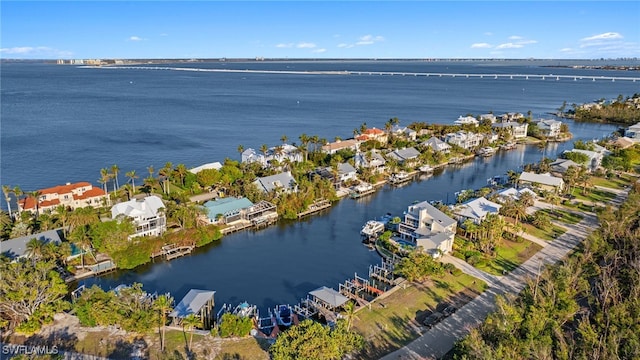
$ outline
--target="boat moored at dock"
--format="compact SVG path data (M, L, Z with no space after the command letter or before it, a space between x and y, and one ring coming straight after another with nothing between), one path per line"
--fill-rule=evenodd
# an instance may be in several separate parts
M374 186L368 183L362 183L354 188L353 191L348 195L352 198L355 199L371 194L375 192L375 190Z
M395 173L390 176L388 180L390 184L397 185L402 184L407 182L411 180L412 177L407 173L403 171L397 173Z
M491 147L484 147L480 149L477 151L478 155L485 157L489 157L495 155L495 149Z
M428 165L424 165L419 167L420 172L425 173L431 173L435 170L434 169L432 166Z
M287 326L291 326L293 322L292 310L290 305L286 304L281 304L276 306L275 311L275 315L278 325Z
M385 226L386 225L382 222L374 220L371 220L366 222L366 223L363 227L360 233L362 236L371 237L375 237L384 232Z

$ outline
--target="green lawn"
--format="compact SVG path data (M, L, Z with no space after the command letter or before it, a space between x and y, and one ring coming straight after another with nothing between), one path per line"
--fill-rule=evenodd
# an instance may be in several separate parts
M543 248L539 245L528 240L524 240L521 242L516 242L504 239L500 245L496 249L496 254L495 258L481 260L473 266L490 274L498 275L502 275L513 270Z
M523 227L525 232L536 237L544 240L551 241L568 231L564 228L553 224L550 227L543 229L538 228L531 224L523 223Z
M595 210L593 206L584 204L585 203L579 202L574 202L568 201L565 203L563 203L563 206L570 208L575 209L586 212L597 212L602 208L597 206L596 205Z
M589 189L583 194L583 189L575 187L577 188L572 189L571 195L575 196L579 200L595 202L603 202L605 203L613 199L617 196L615 194L607 191L596 189Z
M483 291L486 287L485 283L465 274L457 276L448 275L419 284L412 284L405 289L400 289L386 298L372 304L372 309L365 308L357 313L353 323L354 329L364 336L367 342L364 352L356 358L367 359L378 358L409 343L420 335L416 328L431 311L436 308L439 303L450 301L460 304L465 302Z
M546 214L553 220L558 221L569 224L576 224L580 222L584 218L582 215L564 210L557 207L552 211L550 209L546 209L538 210Z
M589 184L620 190L624 189L632 184L636 179L636 178L626 174L623 174L619 176L621 177L613 176L609 179L602 177L591 177L589 180Z

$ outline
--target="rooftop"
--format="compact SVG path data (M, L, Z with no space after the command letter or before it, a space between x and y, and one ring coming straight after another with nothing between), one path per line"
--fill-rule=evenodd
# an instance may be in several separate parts
M176 306L170 316L171 317L184 318L191 314L198 314L208 301L214 297L215 291L201 290L195 289L191 289L185 296Z

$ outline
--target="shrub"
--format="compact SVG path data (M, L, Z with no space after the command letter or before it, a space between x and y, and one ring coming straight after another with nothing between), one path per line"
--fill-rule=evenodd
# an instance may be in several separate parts
M250 332L253 325L251 319L227 313L222 316L221 321L219 327L219 333L221 337L242 337L247 336Z

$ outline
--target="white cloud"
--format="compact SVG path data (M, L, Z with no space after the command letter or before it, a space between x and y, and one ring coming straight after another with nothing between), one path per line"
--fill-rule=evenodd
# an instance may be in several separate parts
M521 45L534 44L539 42L535 40L534 40L524 40L520 41L518 41L515 43Z
M378 42L384 41L384 38L381 36L366 35L361 37L360 37L358 42L356 42L356 45L361 45L359 46L366 45L370 45L375 43Z
M492 36L494 34L491 32L485 32L484 35L488 36Z
M558 51L562 52L572 52L576 51L572 48L563 48Z
M351 48L355 46L352 44L341 43L337 45L337 47L342 48Z
M292 43L281 43L276 45L276 48L290 48L294 46L294 44Z
M497 46L496 49L507 49L520 48L524 47L524 45L510 42L511 43L504 43Z
M303 43L299 43L295 46L298 48L315 48L316 46L316 44L312 43L307 43L301 42Z
M326 49L322 48L317 48L319 49L315 49L311 52L316 53L323 53L327 51Z
M137 36L132 36L127 40L132 41L140 41L144 40L144 39Z
M514 35L512 36L511 36L507 39L512 40L519 40L524 39L520 36Z
M493 46L491 44L485 43L475 43L471 45L471 48L492 48Z
M616 32L607 32L605 33L599 34L588 37L581 39L581 41L585 42L596 41L605 40L618 39L622 39L623 37L622 35Z
M31 46L24 46L22 47L0 48L0 55L17 55L21 57L46 57L63 58L70 57L74 54L69 51L57 49L45 46L29 47Z

